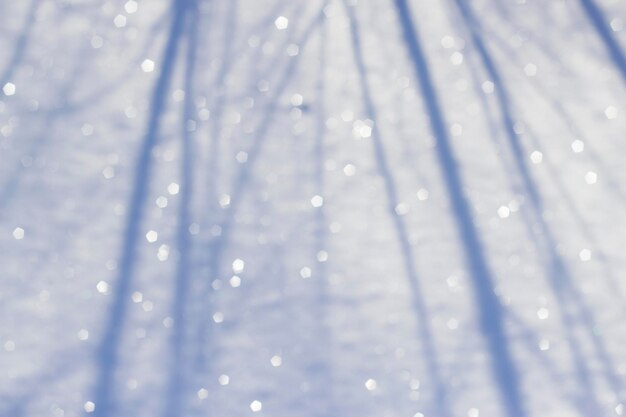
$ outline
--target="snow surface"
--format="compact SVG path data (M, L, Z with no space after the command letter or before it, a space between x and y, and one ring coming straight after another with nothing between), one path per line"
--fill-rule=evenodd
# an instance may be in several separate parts
M625 0L127 0L26 0L0 2L0 413L0 417L235 417L252 415L280 417L600 417L626 414L626 286L622 277L626 262L626 165L623 138L626 127Z

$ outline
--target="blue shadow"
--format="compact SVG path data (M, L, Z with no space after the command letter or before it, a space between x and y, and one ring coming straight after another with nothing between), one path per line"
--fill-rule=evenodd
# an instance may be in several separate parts
M139 230L143 217L153 165L151 152L158 139L160 128L161 116L165 108L165 103L176 61L180 40L184 31L184 22L187 9L187 0L174 0L172 4L172 20L162 60L162 69L153 91L146 132L140 147L137 159L131 197L129 202L127 220L123 237L117 278L113 285L114 292L107 319L97 353L96 361L98 367L93 400L96 405L95 412L86 415L97 417L117 416L115 393L115 373L119 364L119 349L129 301L132 281L134 275L137 256L137 246L139 239Z
M451 415L448 402L447 389L441 374L438 355L438 351L430 324L431 320L416 268L416 262L403 218L396 211L396 207L400 203L394 178L386 156L383 137L379 128L377 112L370 92L360 38L358 22L352 7L346 4L346 8L350 21L351 38L355 64L359 75L359 85L362 96L364 108L368 118L373 121L372 140L377 169L384 182L389 215L393 223L404 264L405 272L410 289L411 287L412 305L417 320L419 340L423 345L429 378L434 387L434 409L432 413L443 417Z
M429 67L421 47L417 32L406 0L394 0L403 37L430 119L431 130L437 142L435 149L456 222L459 235L465 253L466 261L475 294L481 331L490 354L495 383L500 393L507 417L523 417L527 415L523 403L518 373L509 347L504 325L504 317L503 308L494 292L494 281L484 253L484 248L472 219L472 214L464 191L460 173L450 141L436 91L433 85Z

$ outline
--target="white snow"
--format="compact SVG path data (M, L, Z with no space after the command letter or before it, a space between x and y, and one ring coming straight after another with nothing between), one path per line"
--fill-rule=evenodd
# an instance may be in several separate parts
M172 417L231 416L368 417L592 417L623 415L626 402L626 282L622 277L626 264L626 169L624 100L626 96L626 3L618 1L381 0L77 1L27 0L0 4L0 417Z

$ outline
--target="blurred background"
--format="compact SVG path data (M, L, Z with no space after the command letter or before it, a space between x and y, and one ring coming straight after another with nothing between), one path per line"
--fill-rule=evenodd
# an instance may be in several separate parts
M0 3L0 390L0 417L202 417L206 416L339 417L600 417L626 414L625 284L626 126L626 1L620 0L26 0Z

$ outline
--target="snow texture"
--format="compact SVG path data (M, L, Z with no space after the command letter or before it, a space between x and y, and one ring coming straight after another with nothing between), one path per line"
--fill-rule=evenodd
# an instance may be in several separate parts
M0 2L0 417L241 417L593 417L616 416L626 413L626 253L626 103L626 1L616 0L26 0Z

